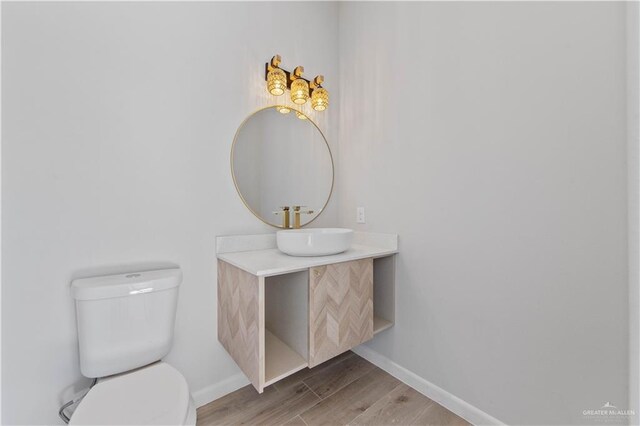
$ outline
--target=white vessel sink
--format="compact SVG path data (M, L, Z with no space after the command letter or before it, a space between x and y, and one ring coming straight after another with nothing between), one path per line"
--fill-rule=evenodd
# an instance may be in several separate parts
M278 249L286 254L293 256L322 256L335 254L343 252L349 249L351 245L353 237L353 230L342 228L311 228L307 229L283 230L277 232L277 243Z

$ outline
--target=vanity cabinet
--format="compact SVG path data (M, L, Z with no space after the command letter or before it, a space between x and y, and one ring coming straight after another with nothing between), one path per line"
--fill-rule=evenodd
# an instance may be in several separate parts
M259 250L237 251L244 244L241 239L227 242L221 237L224 244L218 243L218 268L217 301L218 339L259 393L264 388L300 370L320 364L373 338L375 334L392 326L395 312L395 257L397 246L390 243L388 247L353 246L349 251L338 255L310 258L286 256L276 249L268 247L273 243L269 240L250 241L251 246L267 246ZM229 246L234 252L223 252L225 246Z

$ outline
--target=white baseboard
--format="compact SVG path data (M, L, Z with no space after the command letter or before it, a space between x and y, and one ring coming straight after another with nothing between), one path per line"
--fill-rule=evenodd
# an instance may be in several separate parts
M239 373L220 382L208 386L192 393L193 400L198 408L247 385L250 383L249 381L243 373Z
M357 354L416 390L474 425L505 425L504 423L439 387L394 362L386 357L366 346L361 345L352 350Z

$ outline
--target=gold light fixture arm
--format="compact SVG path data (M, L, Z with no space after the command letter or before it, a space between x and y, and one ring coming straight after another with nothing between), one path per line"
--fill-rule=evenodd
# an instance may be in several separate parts
M273 69L274 68L279 68L279 66L281 62L281 56L277 54L274 56L273 56L268 66L268 69L269 71Z
M312 89L317 87L321 87L321 86L324 81L324 76L322 75L318 75L310 82L310 86Z
M292 73L291 72L290 78L292 81L302 77L302 76L304 72L304 67L302 66L297 66Z

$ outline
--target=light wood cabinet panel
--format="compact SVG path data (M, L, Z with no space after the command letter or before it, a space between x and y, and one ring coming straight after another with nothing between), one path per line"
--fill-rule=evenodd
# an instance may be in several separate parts
M222 261L218 261L218 339L258 391L262 392L264 381L264 350L265 346L264 309L264 279L251 274Z
M309 287L309 366L313 367L372 338L373 334L373 259L366 259L310 268Z

